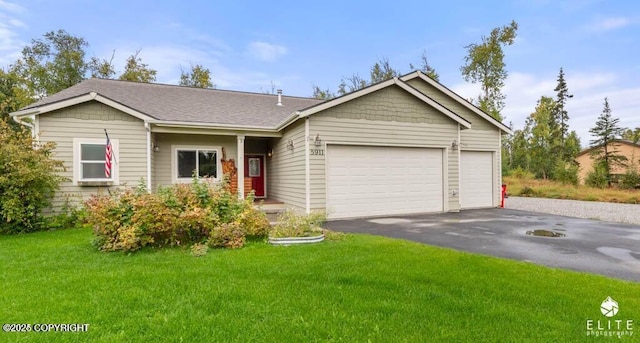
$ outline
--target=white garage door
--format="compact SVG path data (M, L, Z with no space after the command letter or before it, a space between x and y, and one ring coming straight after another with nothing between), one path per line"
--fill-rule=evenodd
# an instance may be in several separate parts
M329 218L344 218L443 211L443 176L442 149L386 147L352 146L328 145L327 150L327 210Z
M461 208L472 208L493 207L493 152L461 151Z

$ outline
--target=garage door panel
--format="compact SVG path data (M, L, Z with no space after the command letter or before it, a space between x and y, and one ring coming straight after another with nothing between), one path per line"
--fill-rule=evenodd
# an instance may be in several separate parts
M327 150L327 205L328 213L331 218L340 218L443 211L443 186L442 149L437 149L328 145Z
M493 207L493 152L469 151L461 151L461 208L472 208Z

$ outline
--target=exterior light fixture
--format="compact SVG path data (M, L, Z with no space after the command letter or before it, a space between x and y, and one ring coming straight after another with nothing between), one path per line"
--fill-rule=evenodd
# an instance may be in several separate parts
M322 145L322 141L319 135L320 134L317 134L314 140L315 147L316 146L320 146Z
M452 149L454 149L454 150L458 148L459 144L458 144L457 140L454 140L451 145Z
M286 146L287 150L293 150L294 148L294 144L293 140L289 139Z

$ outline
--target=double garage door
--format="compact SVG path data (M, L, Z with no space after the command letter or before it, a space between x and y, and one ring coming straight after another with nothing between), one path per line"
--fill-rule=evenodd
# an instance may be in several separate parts
M391 147L330 145L327 148L326 164L327 196L327 208L329 219L434 212L444 211L443 160L443 149ZM461 151L460 194L460 201L462 209L492 207L494 202L493 175L493 153L484 151Z
M344 218L443 211L443 149L364 146L328 145L326 161L327 195L327 210L330 218Z

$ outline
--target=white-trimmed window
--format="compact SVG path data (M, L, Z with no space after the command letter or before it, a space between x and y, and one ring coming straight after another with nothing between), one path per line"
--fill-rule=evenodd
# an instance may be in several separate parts
M106 141L106 137L103 139L73 138L73 185L119 185L119 139L110 139L112 149L111 174L108 178L105 173Z
M220 157L221 148L216 146L172 146L172 178L174 183L191 182L194 175L200 178L210 178L216 181L220 179L222 171Z

